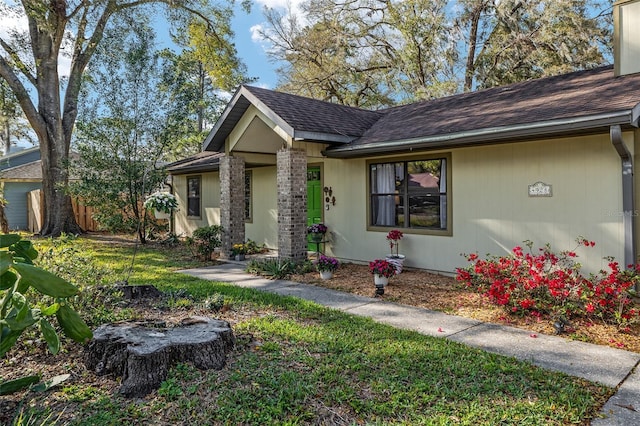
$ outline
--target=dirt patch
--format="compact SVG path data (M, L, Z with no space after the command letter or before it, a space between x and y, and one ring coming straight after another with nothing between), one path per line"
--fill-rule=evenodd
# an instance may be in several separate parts
M391 278L383 296L384 300L412 306L435 310L488 322L512 326L543 334L556 334L552 320L548 318L539 319L510 315L503 308L492 305L486 298L466 288L451 277L414 269L405 269L401 274ZM635 325L626 329L622 329L614 325L593 321L582 320L571 323L572 329L561 335L566 338L614 347L640 353L640 325ZM375 290L372 277L366 265L343 264L334 274L331 280L320 280L318 272L291 276L291 280L298 281L373 298Z

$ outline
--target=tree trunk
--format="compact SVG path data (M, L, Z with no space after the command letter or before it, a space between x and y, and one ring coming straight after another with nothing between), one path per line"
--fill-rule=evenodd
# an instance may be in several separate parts
M476 5L476 6L471 12L471 24L469 36L469 46L467 56L465 71L465 76L464 91L467 92L472 90L473 86L473 81L475 73L475 64L479 22L482 14L486 6L483 0Z
M104 325L94 331L94 335L85 352L85 365L98 375L111 374L122 377L122 383L119 392L128 397L142 397L158 388L166 378L169 368L181 362L189 362L199 369L222 369L226 363L226 355L235 346L235 338L228 322L204 317L187 318L178 326L171 328L148 326L142 323L120 323Z
M69 145L64 142L64 136L60 135L56 140L50 138L46 141L40 140L40 147L43 183L44 204L44 218L43 225L40 235L57 237L63 233L78 234L83 232L75 219L71 199L66 190L69 179L66 162L68 158Z

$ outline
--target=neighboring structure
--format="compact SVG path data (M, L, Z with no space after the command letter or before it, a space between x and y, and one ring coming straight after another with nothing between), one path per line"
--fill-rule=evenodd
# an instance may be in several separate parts
M31 191L42 188L42 175L39 146L12 153L6 156L0 157L0 187L4 197L7 201L5 208L5 214L7 218L10 230L24 230L28 229L28 195Z
M376 111L363 110L243 85L237 92L205 141L200 155L169 166L180 207L175 219L175 232L184 235L203 225L220 223L228 232L222 247L227 254L232 244L249 238L278 250L281 257L296 259L306 256L306 223L322 221L330 228L326 252L345 260L368 261L388 254L387 231L396 228L406 233L399 248L407 257L405 265L450 273L465 263L460 253L503 254L526 239L561 250L574 248L578 235L597 241L596 247L579 253L586 268L595 272L606 264L603 256L615 256L622 264L634 263L639 235L636 223L639 211L635 203L640 186L633 174L633 161L640 152L640 65L635 56L638 44L616 42L616 67L609 66ZM614 11L616 22L640 29L640 1L617 2ZM620 40L628 40L627 31L615 28Z

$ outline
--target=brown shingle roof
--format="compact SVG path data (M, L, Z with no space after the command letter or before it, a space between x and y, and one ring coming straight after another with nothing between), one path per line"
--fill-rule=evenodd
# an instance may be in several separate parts
M13 167L0 171L0 179L5 180L25 180L42 181L42 171L41 160L35 161L18 166Z
M414 148L424 149L457 146L468 143L491 143L546 136L606 131L611 124L636 125L640 114L640 73L614 77L612 65L598 68L524 82L376 111L369 111L249 86L241 87L204 143L205 150L220 150L226 138L252 103L292 136L309 140L333 143L325 152L329 156L353 156Z
M581 117L631 110L640 100L640 74L614 77L612 65L599 68L529 81L427 101L391 108L384 111L384 117L379 120L360 138L354 142L354 146L383 142L450 134L474 130Z
M225 155L223 153L203 151L189 157L166 165L166 169L173 174L182 174L194 172L201 172L218 170L220 158Z
M357 137L361 136L381 117L382 113L313 99L300 96L255 87L245 86L247 90L251 92L270 109L297 131L315 133L322 133Z

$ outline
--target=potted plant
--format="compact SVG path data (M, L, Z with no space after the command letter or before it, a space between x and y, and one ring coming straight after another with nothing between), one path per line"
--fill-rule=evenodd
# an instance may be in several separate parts
M394 229L387 234L386 238L389 243L390 249L390 254L386 256L387 261L394 265L396 269L396 274L402 273L403 265L405 258L404 254L399 254L399 241L403 239L403 234L400 230Z
M320 254L320 255L316 262L316 267L319 272L322 279L328 279L332 278L334 272L339 266L339 261L333 257L325 256L324 254Z
M376 295L380 295L384 294L384 288L388 283L389 278L396 274L396 269L394 265L385 259L376 259L376 260L369 262L369 270L374 276L374 283L376 287Z
M145 209L153 209L155 213L155 217L159 219L168 219L172 213L178 209L178 205L177 198L172 193L157 191L147 197L143 205Z
M310 236L312 242L317 242L315 243L321 242L324 238L324 236L328 229L327 226L321 223L316 223L318 224L313 224L307 227L307 232Z
M232 256L234 256L235 260L240 261L244 260L247 252L247 248L246 244L242 243L236 243L238 244L233 244L232 249Z

